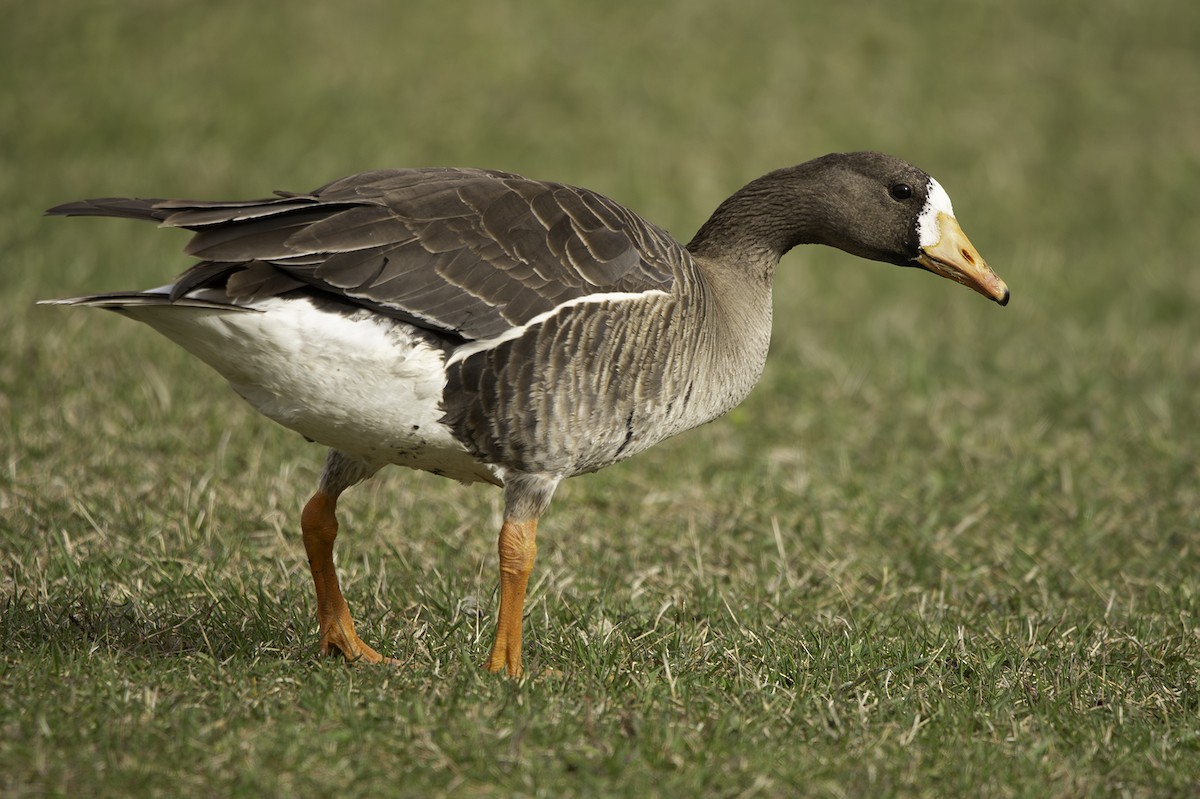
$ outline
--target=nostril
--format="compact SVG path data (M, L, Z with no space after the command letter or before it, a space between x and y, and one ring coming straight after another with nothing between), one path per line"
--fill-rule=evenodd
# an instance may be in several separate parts
M969 251L965 249L961 249L961 254L965 260L972 265L975 265L975 259Z

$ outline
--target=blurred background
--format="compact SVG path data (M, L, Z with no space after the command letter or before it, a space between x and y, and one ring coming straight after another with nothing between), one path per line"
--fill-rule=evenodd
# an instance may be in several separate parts
M155 232L129 223L42 218L41 209L70 199L117 194L222 199L264 196L274 189L308 190L347 173L385 166L480 165L586 186L618 199L686 241L721 199L760 173L835 150L876 149L900 155L934 174L949 191L965 231L1014 292L1003 311L933 276L857 262L841 253L805 247L786 258L778 277L774 352L763 391L733 421L746 420L746 448L798 442L793 459L841 447L875 463L894 447L923 447L919 425L980 436L1001 464L1030 456L1054 474L1062 461L1088 471L1098 451L1112 461L1151 458L1150 469L1176 458L1174 475L1195 475L1192 440L1196 411L1200 228L1200 11L1188 2L939 3L611 2L589 8L555 2L432 3L162 3L4 3L0 63L0 275L5 286L0 395L8 420L7 447L20 454L34 423L25 410L46 412L93 376L122 396L143 394L145 362L162 396L218 396L168 344L110 315L32 306L37 298L158 285L185 268L183 234ZM220 417L244 411L226 402Z
M968 232L1014 287L1013 312L993 315L1007 331L1021 315L1082 307L1091 321L1113 314L1179 315L1199 279L1181 258L1196 250L1195 200L1198 164L1196 13L1184 2L1002 3L888 5L880 3L610 3L591 9L550 2L489 2L451 8L439 3L297 2L276 8L219 1L199 4L133 2L5 4L2 111L6 253L32 237L60 239L77 233L31 213L62 199L108 193L209 197L257 196L272 188L304 190L353 171L399 165L480 165L586 185L618 198L686 239L722 197L760 173L834 150L877 149L899 154L936 175L949 189ZM911 281L922 294L941 293L909 275L867 269L849 284L820 285L823 306L845 293L898 291ZM9 257L2 268L24 287L43 276ZM77 291L87 253L55 266ZM134 281L176 265L138 261L127 274Z

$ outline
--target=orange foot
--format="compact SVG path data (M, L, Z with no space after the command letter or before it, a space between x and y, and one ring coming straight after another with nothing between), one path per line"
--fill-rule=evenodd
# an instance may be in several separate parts
M342 635L334 636L329 630L321 636L319 643L319 651L322 656L335 656L340 654L349 663L356 663L397 665L401 662L393 658L383 656L359 638L355 633L351 632L348 636Z
M320 628L319 651L322 656L335 656L339 654L349 663L359 663L397 665L399 661L382 655L367 644L356 634L353 621L344 600L320 615Z
M317 613L320 629L319 652L326 656L340 654L350 663L397 664L396 659L386 658L362 641L356 633L348 606L341 592L333 560L333 547L338 527L334 511L337 498L319 490L305 506L301 521L304 542L317 596Z
M522 631L523 607L528 580L536 557L536 519L525 521L505 519L499 537L500 581L501 594L495 641L490 656L483 666L493 674L504 670L509 677L519 677L523 674L522 659Z

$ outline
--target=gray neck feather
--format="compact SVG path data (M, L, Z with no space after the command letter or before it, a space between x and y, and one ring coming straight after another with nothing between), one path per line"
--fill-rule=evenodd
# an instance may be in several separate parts
M811 243L828 243L827 229L828 209L824 208L823 193L809 177L810 163L769 173L751 182L724 201L698 231L687 247L693 256L712 262L720 268L734 270L770 282L780 258L796 245Z

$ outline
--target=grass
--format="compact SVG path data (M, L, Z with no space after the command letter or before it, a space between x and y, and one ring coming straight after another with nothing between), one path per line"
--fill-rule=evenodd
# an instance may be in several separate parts
M461 13L433 3L162 4L138 1L87 6L4 2L0 44L0 467L0 793L8 797L90 795L729 796L1189 796L1200 790L1200 315L1200 200L1200 9L1188 2L909 4L666 3L487 3ZM814 250L788 256L778 279L774 351L761 387L730 416L602 473L564 484L545 522L525 627L530 679L514 683L481 672L493 618L498 492L392 470L346 495L338 551L345 589L368 642L406 662L400 670L358 669L314 658L313 598L296 526L323 452L252 414L210 372L146 330L110 314L33 306L35 299L160 284L184 266L181 236L127 223L40 218L49 204L95 195L237 197L311 188L344 173L384 165L460 164L499 167L598 188L686 238L723 196L756 174L836 149L893 151L929 169L948 187L967 233L1014 291L1003 311L949 282Z

